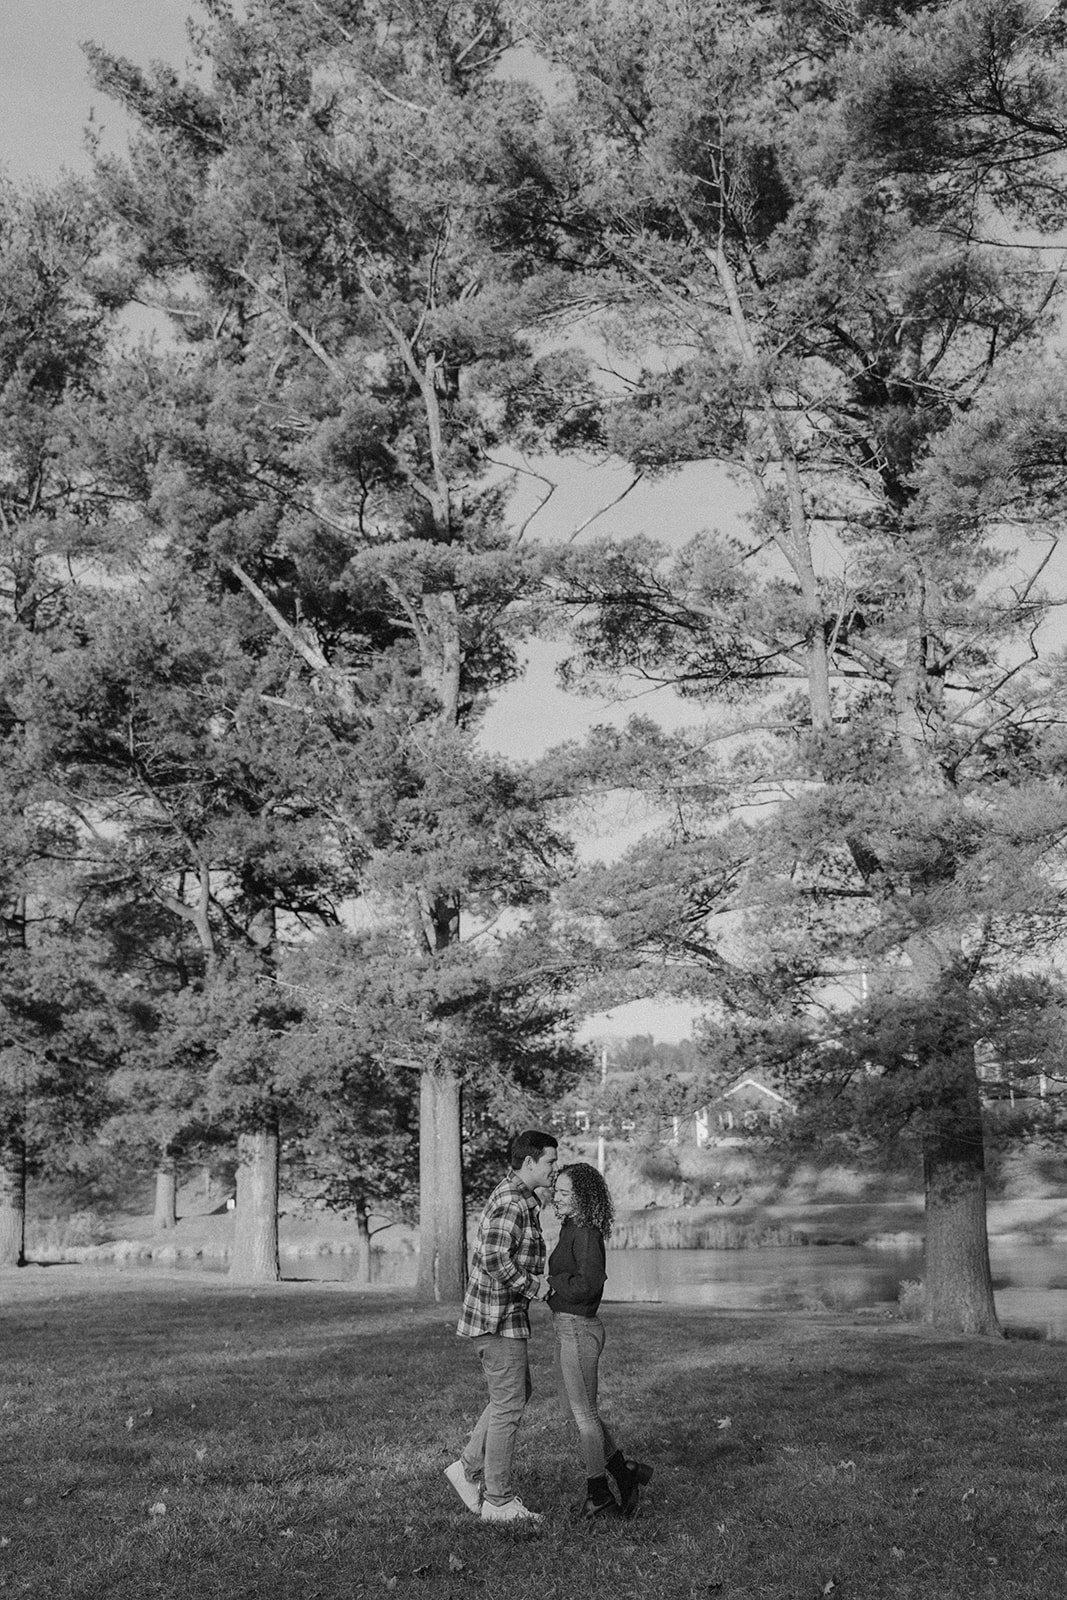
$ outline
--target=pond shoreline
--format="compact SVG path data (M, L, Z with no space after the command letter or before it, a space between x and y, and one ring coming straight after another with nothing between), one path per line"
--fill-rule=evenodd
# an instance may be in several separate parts
M897 1252L921 1248L923 1237L921 1200L872 1203L835 1201L737 1207L724 1216L724 1208L650 1208L620 1215L612 1243L615 1249L726 1250L845 1245ZM29 1262L40 1264L130 1265L140 1263L188 1268L199 1262L217 1270L232 1257L233 1213L181 1217L175 1229L159 1232L147 1220L121 1237L88 1244L37 1242L27 1249ZM1047 1197L990 1201L987 1216L990 1241L1001 1248L1032 1245L1067 1246L1067 1197ZM279 1254L283 1264L325 1257L353 1258L360 1252L354 1230L345 1232L335 1220L282 1218ZM417 1237L412 1229L389 1229L389 1239L373 1246L375 1264L388 1270L399 1268L417 1256ZM553 1243L554 1219L547 1213L546 1236Z

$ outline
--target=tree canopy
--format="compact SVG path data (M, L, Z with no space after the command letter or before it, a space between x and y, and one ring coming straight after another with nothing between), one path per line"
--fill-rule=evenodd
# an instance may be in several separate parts
M983 1124L975 1057L992 1050L1043 1073L1056 1057L1062 882L1065 677L1059 646L1067 408L1061 338L1065 45L1058 13L990 0L538 3L206 0L185 73L88 49L95 82L123 105L135 129L125 156L98 154L91 187L0 197L0 535L6 584L1 783L8 941L0 1120L11 1171L57 1096L162 1161L221 1138L240 1141L269 1211L280 1141L365 1220L373 1203L412 1204L411 1141L418 1123L422 1291L454 1298L464 1277L463 1153L547 1106L584 1063L573 1037L581 1009L647 991L687 993L705 1008L698 1043L708 1080L758 1063L787 1086L803 1127L848 1138L860 1154L890 1135L921 1150L927 1194L927 1316L975 1332L996 1327L984 1232ZM670 682L693 707L692 728L668 734L646 718L520 767L487 753L479 733L485 707L518 679L526 636L569 629L572 689ZM663 481L707 461L748 496L743 523L708 503L704 531L683 546L667 529L560 540L514 493L567 452ZM582 867L569 836L568 803L618 788L645 793L662 822L608 862ZM20 1015L27 906L76 962L79 1024L53 1016L46 990ZM161 335L141 344L115 332L116 309L150 306ZM29 1058L50 1063L26 1121ZM248 1249L270 1271L270 1237Z
M1058 260L1040 241L1063 224L1061 36L1054 15L969 2L904 8L755 5L530 7L540 47L560 66L563 134L546 147L568 175L540 211L551 252L564 236L602 285L606 332L628 362L621 390L602 403L602 440L648 472L706 457L745 477L753 502L747 532L711 527L683 551L610 540L561 581L581 616L575 677L629 672L671 682L713 713L654 785L671 817L665 829L590 878L578 905L609 930L621 958L687 971L711 1004L706 1048L725 1074L763 1056L824 1116L878 1106L877 1126L918 1131L927 1179L927 1315L979 1332L995 1326L984 1236L982 1129L973 1058L983 994L1029 953L1034 919L1060 918L1062 681L1047 646L1054 638L1056 547L1063 506L1063 365L1050 345L1062 310Z

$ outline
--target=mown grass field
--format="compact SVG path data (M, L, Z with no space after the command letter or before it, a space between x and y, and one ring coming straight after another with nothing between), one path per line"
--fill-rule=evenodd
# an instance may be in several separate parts
M472 1354L454 1335L454 1310L414 1305L406 1296L294 1282L252 1290L200 1275L108 1273L56 1266L0 1275L0 1594L43 1600L284 1600L355 1600L386 1595L441 1600L552 1600L575 1596L745 1600L964 1600L1052 1600L1067 1592L1067 1419L1064 1346L944 1338L912 1326L828 1317L733 1314L648 1306L605 1306L604 1410L627 1445L655 1464L655 1477L634 1522L587 1527L575 1515L584 1488L575 1438L561 1421L551 1389L551 1332L538 1307L533 1350L535 1393L519 1445L520 1492L547 1516L538 1532L485 1526L467 1513L443 1478L484 1398Z

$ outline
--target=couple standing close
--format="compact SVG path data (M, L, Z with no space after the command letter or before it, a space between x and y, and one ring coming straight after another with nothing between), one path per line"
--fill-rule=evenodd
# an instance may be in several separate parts
M592 1519L634 1515L641 1487L652 1475L651 1466L626 1459L600 1417L597 1406L598 1365L606 1334L598 1312L606 1279L605 1240L611 1230L614 1209L604 1179L594 1167L580 1162L557 1168L557 1140L533 1129L516 1136L509 1150L509 1171L490 1197L481 1216L471 1271L457 1333L475 1342L490 1398L461 1456L444 1473L467 1507L484 1520L496 1522L541 1521L514 1493L513 1462L517 1432L531 1391L528 1351L530 1301L545 1299L552 1314L556 1341L556 1369L561 1405L578 1427L587 1480L583 1515ZM561 1226L559 1241L548 1263L541 1225L539 1192L550 1189ZM619 1498L611 1492L608 1475L614 1480Z

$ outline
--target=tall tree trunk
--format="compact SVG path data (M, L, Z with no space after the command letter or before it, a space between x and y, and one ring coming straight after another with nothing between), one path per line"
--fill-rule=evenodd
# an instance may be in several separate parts
M357 1281L366 1284L371 1283L372 1271L371 1236L369 1215L365 1197L359 1194L356 1199L355 1208L357 1232Z
M466 1282L466 1235L462 1172L462 1128L461 1081L447 1062L437 1059L423 1068L420 1081L420 1193L418 1294L440 1301L453 1302L462 1300ZM437 956L460 939L460 897L454 892L419 896L420 912L429 949Z
M974 1069L961 1065L960 1102L949 1127L929 1131L924 1139L925 1233L923 1321L933 1325L971 1335L997 1335L1000 1331L995 1307L988 1249L983 1135L978 1084Z
M22 1266L26 1265L25 1246L26 1192L27 1175L25 1142L18 1132L0 1141L0 1266ZM19 959L24 960L27 948L26 921L27 904L25 895L19 895L0 909L2 928L0 940L8 949L19 952ZM20 1120L15 1127L24 1128Z
M166 1159L157 1169L155 1177L155 1200L153 1218L153 1225L157 1230L165 1231L175 1228L177 1221L176 1201L177 1197L177 1172L176 1163L171 1159Z
M933 1325L967 1334L998 1334L988 1249L983 1122L969 1015L972 1000L958 934L949 926L914 936L907 945L914 987L934 1024L932 1042L928 1035L929 1065L937 1068L940 1105L926 1112L923 1135L925 1205L924 1320Z
M422 1072L420 1087L420 1202L418 1292L425 1297L452 1303L462 1299L466 1281L466 1246L462 1181L461 1130L461 1087L458 1078L447 1070L427 1069Z
M25 1248L26 1174L25 1148L18 1139L0 1146L0 1266L22 1266L26 1265Z
M274 1282L280 1279L278 1227L279 1171L279 1133L276 1122L258 1130L242 1133L238 1140L238 1169L237 1173L234 1245L229 1274L232 1278L248 1282Z

